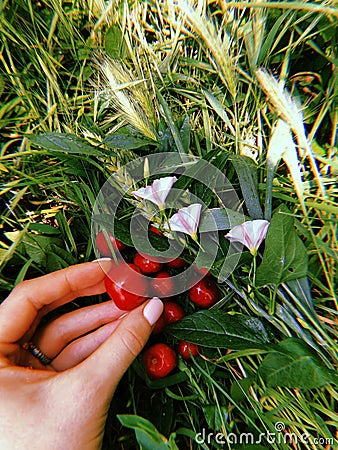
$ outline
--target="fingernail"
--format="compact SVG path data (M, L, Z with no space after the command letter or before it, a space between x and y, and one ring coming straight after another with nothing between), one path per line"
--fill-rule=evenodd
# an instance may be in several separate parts
M100 258L93 261L91 262L97 263L103 272L107 275L112 269L113 265L113 261L111 258L107 257L102 257L104 258Z
M163 304L161 300L157 297L153 297L147 304L144 309L143 312L144 318L148 321L151 326L154 325L161 315L163 311Z
M96 259L91 262L99 262L106 261L110 261L113 259L108 257L104 257L102 258Z

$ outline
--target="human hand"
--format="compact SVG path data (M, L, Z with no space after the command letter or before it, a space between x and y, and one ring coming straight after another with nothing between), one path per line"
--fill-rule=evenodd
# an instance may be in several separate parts
M78 297L99 294L105 291L103 279L112 265L112 261L99 261L69 267L36 279L20 283L0 306L0 448L4 450L15 449L81 450L100 449L110 401L121 378L134 359L139 354L149 337L153 325L161 314L163 307L162 302L156 298L127 313L119 309L110 301L80 309L64 315L37 331L37 327L42 317L48 312ZM22 345L31 340L45 354L52 359L50 365L45 366L27 350Z

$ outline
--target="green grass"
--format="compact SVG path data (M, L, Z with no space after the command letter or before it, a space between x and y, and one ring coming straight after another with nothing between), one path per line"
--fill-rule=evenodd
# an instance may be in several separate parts
M0 222L3 235L0 244L0 289L4 297L20 280L94 258L90 232L92 208L99 190L110 174L137 156L153 152L172 151L209 158L222 169L239 194L246 211L250 213L248 182L242 182L230 160L249 164L256 199L263 211L269 198L272 213L282 206L287 207L308 257L307 277L310 288L302 297L283 284L276 290L271 287L258 288L253 284L251 261L246 258L221 288L229 298L225 304L226 311L249 313L270 323L275 344L293 335L309 344L327 367L336 367L337 358L337 299L336 295L337 229L337 58L336 22L338 10L334 2L280 2L166 1L154 2L46 1L18 0L0 3L0 160L2 209ZM105 448L136 448L135 432L121 425L115 414L135 414L150 420L166 438L173 432L178 448L224 448L214 443L201 447L192 439L202 428L229 433L275 431L274 424L283 421L288 433L308 433L313 438L336 438L337 419L335 415L337 396L333 383L310 389L294 389L270 385L256 373L265 356L260 350L234 351L215 348L204 350L204 358L188 364L181 362L177 373L159 386L146 383L139 359L124 378L112 403L106 430ZM36 146L30 136L47 132L70 133L96 148L97 153L62 152ZM271 134L279 117L291 127L294 146L293 156L298 155L300 166L278 148L269 149ZM115 132L147 143L141 147L111 145L104 139ZM282 442L265 442L262 448L290 448ZM293 100L269 78L271 74L283 83ZM322 444L298 444L298 448L330 448ZM313 300L316 314L312 315L303 304ZM300 105L303 118L299 118L293 108L293 101ZM107 82L107 68L113 73L115 86Z

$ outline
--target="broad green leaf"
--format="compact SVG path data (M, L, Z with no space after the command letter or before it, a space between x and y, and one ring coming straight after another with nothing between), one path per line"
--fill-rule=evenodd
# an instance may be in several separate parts
M287 208L282 206L278 210L273 216L271 222L266 238L263 259L256 272L256 285L261 286L270 284L276 286L283 282L305 277L307 274L307 262L308 262L306 250L294 227L294 221Z
M204 415L209 428L213 430L219 431L224 429L224 425L226 424L228 420L229 408L226 406L221 406L219 407L215 405L206 405L203 409Z
M328 369L314 353L306 343L299 339L293 338L289 338L277 344L277 351L266 356L259 368L260 375L269 387L283 387L309 389L316 388L329 383L338 383L338 375L332 370Z
M69 265L64 259L55 253L50 252L46 252L46 263L45 268L47 273L49 273L68 267Z
M60 230L59 229L52 226L52 225L41 223L34 223L32 221L29 225L29 229L40 233L47 234L59 235L60 234Z
M136 415L117 415L117 417L123 426L133 429L135 432L138 443L142 449L147 450L169 450L168 440L161 434L158 431L152 423L146 419Z
M37 264L45 266L46 264L46 255L48 250L53 243L57 246L61 246L62 242L61 240L54 237L49 237L41 235L26 233L22 241L24 245L25 250L28 256Z
M85 154L98 156L103 154L98 148L92 146L87 142L83 139L71 134L63 133L48 132L38 135L25 135L31 142L48 150L64 152L73 153Z
M123 34L119 25L114 24L105 32L105 50L107 54L113 58L122 59L126 56L127 49L126 44L124 40Z
M244 156L235 156L235 155L231 157L231 161L235 169L238 176L241 188L242 193L245 201L245 205L251 218L254 219L263 219L263 213L261 208L259 195L258 191L257 170L257 166L252 159Z
M224 311L218 310L208 310L204 311L199 311L189 316L185 317L178 322L170 325L165 329L166 333L178 339L183 339L196 344L207 347L214 347L234 349L259 348L265 345L269 342L268 334L262 322L256 318L240 314L230 314Z
M51 243L48 248L48 253L53 253L59 257L66 263L65 266L70 265L76 264L77 260L71 253L60 246L53 243Z
M252 385L253 381L251 378L243 378L238 380L236 379L233 383L232 382L230 394L231 392L231 398L236 402L240 402L246 400L249 396L249 389Z
M104 143L111 149L128 149L133 150L150 144L150 143L154 144L154 142L147 140L143 138L133 136L129 136L121 133L122 134L112 134L108 136L104 139Z
M199 232L207 232L221 230L228 230L234 226L242 224L247 218L246 216L240 213L227 208L214 208L212 209L208 209L203 212L200 223L199 228Z

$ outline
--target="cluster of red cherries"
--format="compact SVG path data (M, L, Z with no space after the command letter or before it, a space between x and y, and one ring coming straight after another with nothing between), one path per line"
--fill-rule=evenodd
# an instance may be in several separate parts
M152 335L160 335L166 325L179 321L186 315L182 306L172 299L174 292L174 285L172 275L178 272L187 265L186 261L180 257L164 262L158 262L155 258L136 252L133 257L133 261L126 264L117 264L105 278L105 286L108 294L119 308L123 310L131 310L140 305L148 298L158 296L164 303L164 309L162 314L153 329ZM200 350L198 346L185 340L180 340L174 349L165 343L159 342L149 346L143 354L146 372L150 379L154 380L165 377L174 370L177 365L177 353L185 360L198 355ZM203 275L188 291L188 299L199 308L208 308L216 303L219 297L218 289L209 272L205 269L199 269L195 267L196 272ZM96 237L96 247L101 256L112 257L111 247L114 251L122 252L128 247L109 233L100 231ZM156 228L150 227L151 232L160 233Z

